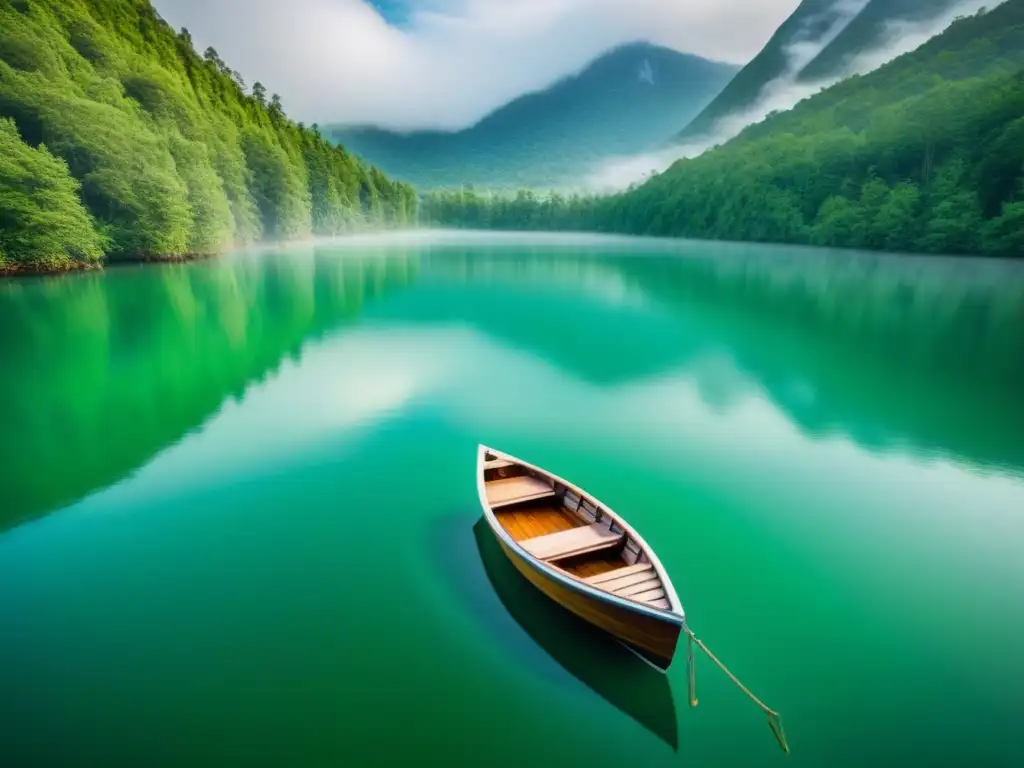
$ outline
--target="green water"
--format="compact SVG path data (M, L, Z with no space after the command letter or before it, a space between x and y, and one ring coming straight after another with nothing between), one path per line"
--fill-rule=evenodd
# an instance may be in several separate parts
M1021 265L758 247L593 239L439 235L362 241L283 253L243 254L207 263L113 269L102 274L0 282L0 765L677 765L740 766L1019 765L1024 748L1024 419L1024 270ZM705 658L698 661L699 708L688 707L683 663L661 678L555 610L511 573L480 530L473 470L478 441L516 454L577 482L628 517L670 571L694 629L755 693L782 712L793 754L781 754L762 715Z

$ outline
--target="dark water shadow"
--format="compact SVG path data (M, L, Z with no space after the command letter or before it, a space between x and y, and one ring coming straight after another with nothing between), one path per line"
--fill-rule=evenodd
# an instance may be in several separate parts
M678 721L672 689L668 678L648 665L614 639L562 608L542 594L521 575L507 559L484 520L480 518L473 525L471 516L445 519L435 530L437 538L432 548L440 557L442 574L491 636L491 644L504 650L512 662L549 681L567 673L617 709L638 723L678 752Z

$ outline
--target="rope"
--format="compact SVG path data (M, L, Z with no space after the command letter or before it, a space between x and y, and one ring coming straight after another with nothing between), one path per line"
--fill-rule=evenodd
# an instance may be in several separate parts
M691 642L696 644L768 717L769 726L779 743L781 748L788 754L790 750L785 735L779 713L771 709L752 693L707 647L689 628L683 625L683 629L687 634ZM692 653L691 648L690 671L690 697L692 706L696 706L695 685L693 672Z

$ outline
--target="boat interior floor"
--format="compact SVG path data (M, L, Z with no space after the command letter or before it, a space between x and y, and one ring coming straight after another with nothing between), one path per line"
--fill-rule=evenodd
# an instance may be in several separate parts
M561 505L550 485L533 477L513 476L487 480L487 496L499 524L530 554L603 591L666 610L669 604L659 578L650 562L632 563L625 558L627 537L623 532L611 532L605 523L588 523Z
M538 500L494 510L498 521L512 537L530 553L539 559L554 563L560 568L580 578L596 575L627 567L628 563L623 558L624 534L611 532L602 524L587 524L572 512L547 500Z
M515 507L494 510L498 521L512 537L518 542L554 533L571 530L584 525L582 521L566 509L551 502L536 502L531 504L522 504Z
M621 552L614 550L607 550L589 553L583 555L562 560L557 563L557 567L570 574L585 581L590 578L628 567L627 563L623 560Z

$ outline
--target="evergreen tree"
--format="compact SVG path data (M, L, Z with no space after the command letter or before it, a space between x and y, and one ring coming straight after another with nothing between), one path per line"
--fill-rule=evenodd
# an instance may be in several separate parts
M265 88L257 82L248 96L242 76L230 69L213 47L197 55L187 29L175 33L144 0L0 0L0 196L0 269L53 269L106 259L172 258L209 253L262 237L285 238L334 233L361 226L412 222L411 189L390 180L286 117L278 95L268 103Z

